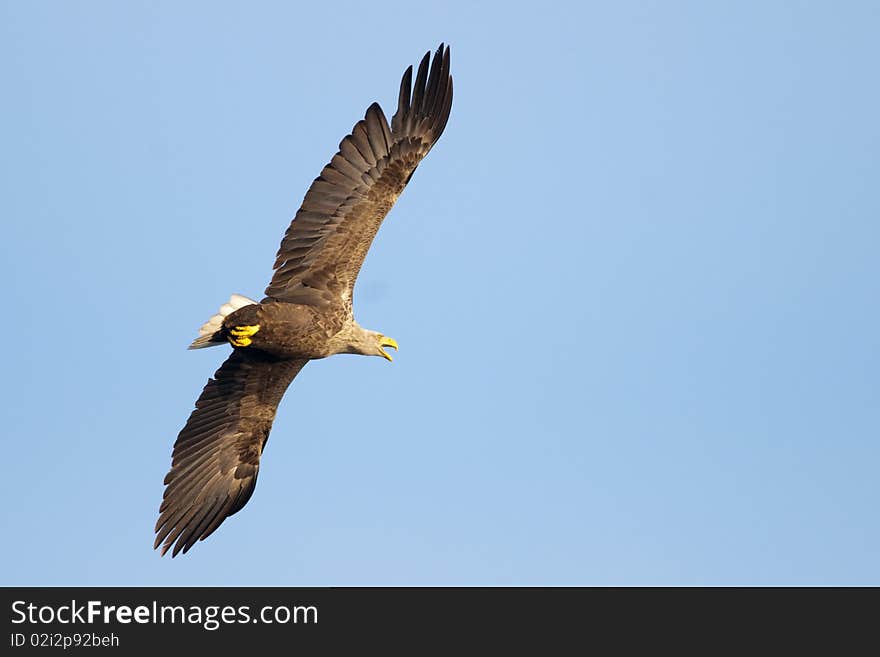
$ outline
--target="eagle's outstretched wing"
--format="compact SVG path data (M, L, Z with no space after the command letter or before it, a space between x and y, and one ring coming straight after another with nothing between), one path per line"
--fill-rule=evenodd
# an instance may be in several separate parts
M236 349L208 382L174 445L172 466L164 481L166 487L155 529L157 534L154 547L161 545L163 555L173 546L172 556L188 551L196 541L206 538L229 516L241 509L252 495L256 483L260 457L272 426L278 404L290 383L308 360L280 360L261 351Z
M345 303L350 307L352 289L367 252L379 227L419 164L443 132L450 113L453 94L449 48L440 45L429 68L430 52L424 55L413 83L411 66L404 73L400 88L398 108L389 126L379 105L375 103L368 108L365 117L340 144L338 152L311 185L282 242L274 265L275 273L265 293L268 299L319 305Z

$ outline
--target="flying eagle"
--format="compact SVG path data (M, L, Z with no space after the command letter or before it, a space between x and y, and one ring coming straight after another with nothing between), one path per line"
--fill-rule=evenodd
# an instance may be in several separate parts
M274 264L274 274L260 303L237 294L201 327L192 349L230 343L234 350L208 382L174 445L171 468L164 480L166 486L156 529L155 549L161 544L163 556L171 548L173 557L213 533L224 520L245 506L254 491L261 458L279 403L290 383L308 362L343 352L391 358L384 348L397 348L397 342L384 334L363 328L353 319L352 292L359 271L378 228L423 159L441 135L449 117L453 94L449 48L441 44L431 62L430 51L422 58L413 83L411 65L401 80L397 110L389 124L378 103L372 104L312 184L284 236Z

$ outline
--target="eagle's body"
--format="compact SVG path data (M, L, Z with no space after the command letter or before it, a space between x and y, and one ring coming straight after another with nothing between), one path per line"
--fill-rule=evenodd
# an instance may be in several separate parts
M258 349L282 358L295 358L318 359L344 352L348 333L345 329L353 323L352 317L343 311L329 312L314 306L271 301L258 304L246 305L223 319L222 335L232 337L230 331L235 331L235 326L260 326L259 330L250 337L249 349Z
M253 493L261 456L280 401L290 383L308 361L343 353L381 356L392 360L383 347L398 348L394 339L363 328L353 319L352 300L353 286L376 232L419 164L443 132L452 104L452 79L449 73L449 50L441 45L432 62L426 53L413 82L411 66L402 77L397 111L389 124L377 103L370 106L365 116L340 143L339 150L311 186L282 241L265 298L260 303L236 294L201 329L191 349L229 343L234 351L206 385L174 446L172 467L165 479L166 488L156 527L156 548L162 543L162 554L173 546L172 555L189 550L196 541L206 538L230 515L242 508Z

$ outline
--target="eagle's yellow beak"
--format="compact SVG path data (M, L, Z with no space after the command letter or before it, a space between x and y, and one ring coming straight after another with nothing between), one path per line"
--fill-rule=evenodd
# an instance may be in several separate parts
M398 349L398 344L394 339L387 336L381 336L380 341L379 339L380 352L383 357L392 362L392 357L381 347L388 347L393 348L396 352Z

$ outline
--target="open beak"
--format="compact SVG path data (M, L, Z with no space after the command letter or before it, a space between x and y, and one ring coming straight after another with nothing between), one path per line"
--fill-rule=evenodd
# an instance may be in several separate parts
M381 355L389 361L393 361L392 357L381 347L388 347L393 348L396 352L398 349L398 344L394 339L387 336L382 336L379 341Z

